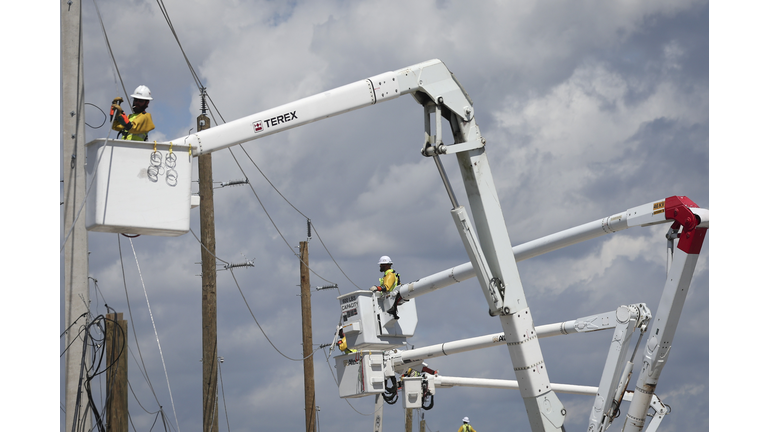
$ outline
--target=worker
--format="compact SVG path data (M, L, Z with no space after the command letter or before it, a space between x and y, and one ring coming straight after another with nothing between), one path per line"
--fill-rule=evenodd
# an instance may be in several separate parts
M384 273L383 277L379 279L379 285L370 287L370 291L389 292L399 285L399 274L392 270L393 262L389 256L382 256L378 261L380 272Z
M476 432L476 431L469 423L469 419L468 417L464 417L462 426L459 428L458 432Z
M133 113L129 115L125 114L120 105L123 101L121 97L118 97L113 100L110 112L111 116L114 115L112 129L118 131L124 140L147 141L148 135L155 127L152 121L151 114L146 112L149 102L152 100L151 93L148 87L144 85L139 85L131 96L133 98L132 109Z
M370 290L374 292L380 292L387 293L392 291L396 287L400 285L400 275L392 269L393 262L390 257L385 255L380 258L378 263L380 272L384 273L383 277L379 279L379 286L371 286ZM394 304L386 313L393 315L394 319L399 320L399 317L397 313L397 306L403 304L406 300L403 299L398 291Z
M352 349L348 347L345 334L344 335L343 329L339 329L338 335L339 339L336 343L340 351L344 353L345 354L349 354L357 352L357 350L356 349Z

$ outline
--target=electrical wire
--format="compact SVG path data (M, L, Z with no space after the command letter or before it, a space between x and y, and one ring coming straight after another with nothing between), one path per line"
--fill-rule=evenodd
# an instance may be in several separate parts
M328 365L331 375L334 379L334 382L338 382L338 381L333 371L333 369L331 365L330 364L330 355L331 354L323 352L326 358L326 362ZM359 411L353 406L351 404L346 398L344 398L345 402L358 414L362 416L372 416L375 412L375 410L369 414L364 414Z
M71 235L76 224L79 219L81 212L85 206L86 202L92 186L97 175L93 175L91 181L88 185L85 195L76 214L71 226L70 226L66 235L63 241L60 250L60 254L64 249L65 245L66 245L70 235ZM99 155L95 164L94 172L98 170L98 167L104 152L107 142L108 138L105 138L104 142L101 146L98 151Z
M174 28L169 15L165 6L163 0L157 0L158 5L174 37L181 51L185 61L192 75L196 85L202 94L203 87L202 82L197 75L188 58L183 48Z
M152 389L152 385L149 378L142 369L142 366L137 359L135 355L132 351L130 346L126 344L126 346L134 361L138 367L139 372ZM151 415L159 413L163 410L162 405L158 411L151 412L144 407L138 397L135 393L132 387L130 380L128 380L127 384L134 398L142 410ZM107 301L103 293L100 289L98 285L98 281L93 277L89 277L89 279L93 279L95 287L97 291L101 296L105 303L105 305L108 310L111 309L108 304L106 304ZM135 426L133 426L131 417L129 412L129 419L131 420L131 424L135 431ZM87 315L87 312L82 315L83 316ZM81 328L81 333L83 330ZM135 327L134 332L135 334ZM129 307L130 310L130 304Z
M166 7L163 0L157 0L158 5L181 52L196 85L201 94L208 100L224 123L223 117L210 96L205 90L202 82L196 72L184 50L173 25ZM269 180L255 163L242 146L241 144L240 147L274 190L292 207L300 214L309 220L310 219L306 216L287 199ZM275 229L294 255L298 256L280 231L256 193L252 186L250 187ZM360 289L346 274L332 255L320 237L314 225L313 228L325 250L342 273L357 289ZM328 283L333 283L318 274L308 266L312 273ZM230 149L233 158L244 175L242 168Z
M86 122L84 122L86 126L90 127L93 129L98 129L102 127L106 122L107 116L105 112L99 107L95 104L86 102L85 105L90 105L96 107L103 114L104 118L102 124L97 127L92 126L90 125Z
M309 221L312 228L325 250L336 266L350 283L358 289L360 289L359 286L354 283L343 270L331 253L323 241L315 226L311 223L311 219L302 212L289 201L275 186L268 178L241 144L239 146L253 165L267 182L278 194L287 203L298 213ZM244 176L245 173L237 160L231 150L229 150ZM326 282L333 283L321 277L313 271L311 271ZM258 198L255 191L251 185L251 188L254 194ZM262 203L262 207L266 214L266 210ZM269 221L272 221L271 216ZM260 199L259 202L261 204Z
M257 200L260 205L274 228L282 239L293 255L297 257L311 272L324 281L330 284L334 284L335 283L324 278L311 269L311 267L304 262L299 255L294 250L280 230L269 213L253 187L249 182L249 186ZM238 167L243 174L246 175L242 167L237 159L231 149L228 149ZM306 217L300 212L299 212L302 216Z
M223 358L220 357L219 360L220 360L218 364L219 372L219 379L221 386L221 391L224 408L226 422L227 424L227 430L230 431L230 427L229 422L227 409L226 405L226 401L224 389L224 385L223 374L221 366L222 361L223 363Z
M159 401L157 395L149 378L138 341L137 337L137 333L135 329L129 297L128 296L126 279L121 247L120 240L120 234L117 235L118 241L118 246L124 287L131 324L141 363L139 369L146 381L155 400L161 411L162 411L162 406ZM129 387L138 403L138 399L133 391L133 390L129 380ZM141 407L148 413L150 413L143 406ZM139 404L141 406L140 401Z
M125 88L122 78L113 53L101 15L98 7L95 0L93 1L102 30L105 40L108 51L114 67L114 69L118 76L125 96L128 101L128 93Z
M236 278L232 269L229 270L238 289L248 310L258 327L269 343L275 350L278 353L285 358L292 361L302 361L314 355L314 353L323 348L315 349L312 353L302 358L292 358L286 355L279 350L274 344L263 329L258 321L255 316Z
M176 412L168 375L157 330L154 320L145 286L139 264L137 255L131 239L129 239L130 244L132 249L139 274L139 276L144 293L150 317L153 327L165 375L168 388L173 411L175 416L177 429L180 430L178 419Z
M235 276L232 268L230 266L229 271L248 310L257 326L270 344L280 355L291 361L302 361L311 356L317 351L323 348L318 348L306 357L295 359L288 356L283 353L277 348L263 329L254 314ZM213 254L202 242L196 234L190 228L190 232L205 250L214 258L223 262L229 266L229 263Z

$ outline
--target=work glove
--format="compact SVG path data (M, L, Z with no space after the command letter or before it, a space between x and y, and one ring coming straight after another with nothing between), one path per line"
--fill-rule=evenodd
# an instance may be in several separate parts
M117 115L115 119L115 124L116 122L117 126L122 127L122 130L126 132L130 131L130 130L133 126L133 124L128 120L128 116L121 110Z
M115 113L117 112L119 116L119 114L123 111L120 105L122 103L123 99L120 97L116 97L112 102L110 110L110 122L113 118Z

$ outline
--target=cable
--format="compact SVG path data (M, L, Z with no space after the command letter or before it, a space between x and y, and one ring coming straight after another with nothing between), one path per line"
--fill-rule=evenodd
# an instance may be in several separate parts
M176 421L177 428L180 432L180 429L176 412L166 366L156 327L147 294L146 289L140 269L137 255L133 246L132 239L129 239L139 273L139 277L141 282L148 308L149 313L153 327L162 363L166 378L172 407Z
M244 301L244 302L252 317L262 333L270 344L280 355L289 360L294 361L302 361L314 355L315 352L323 348L319 348L315 350L310 354L305 357L296 359L289 357L281 352L274 344L263 329L260 324L256 318L241 289L232 269L230 269L233 279Z
M110 57L111 57L114 68L119 78L126 100L128 100L128 93L126 90L115 59L103 22L100 12L95 0L92 1L96 9L97 14L102 30Z
M170 17L162 0L157 0L158 5L179 47L181 51L185 61L192 75L196 85L202 94L203 85L201 81L194 70L184 50L176 33L172 23Z
M167 10L164 4L163 0L157 0L158 5L178 45L198 89L210 103L224 122L223 117L208 93L204 91L204 87L187 56L176 33ZM292 207L300 214L309 220L310 219L291 203L269 180L255 163L242 146L241 144L240 147L274 190ZM294 255L299 256L293 251L293 247L287 241L274 222L256 193L252 186L250 186L265 213L283 240ZM352 284L358 289L360 289L344 272L320 238L321 243L337 267ZM328 283L332 283L318 274L308 266L311 272ZM241 171L245 174L230 148L230 152ZM320 237L315 227L316 234Z
M293 361L301 361L313 355L314 353L323 348L319 348L315 350L309 355L303 358L296 359L289 357L281 352L274 344L263 329L254 314L237 280L231 267L227 270L229 270L249 312L262 333L273 348L281 355L287 359ZM205 247L197 235L190 228L190 232L206 251L214 258L223 262L229 266L229 263L213 254L207 247Z
M324 354L326 358L326 363L327 363L332 376L335 382L339 383L333 371L333 369L331 365L330 364L330 353L325 353L324 351ZM350 408L360 415L365 416L372 416L375 412L375 411L369 414L366 414L362 413L352 406L350 402L345 398L344 397L345 402L350 406Z
M225 412L225 416L227 424L227 430L230 431L230 427L229 422L227 409L226 404L226 400L224 390L223 374L221 366L222 361L223 363L223 358L219 357L220 360L218 365L219 369L219 380L221 384L221 389L224 408Z
M289 201L275 186L268 178L241 144L239 146L253 165L267 182L278 194L288 204L298 213L309 221L312 220L302 212ZM322 245L336 266L350 283L358 289L361 289L346 274L337 262L323 241L314 225L310 222L309 222ZM253 192L262 207L275 228L277 231L277 228L258 197L252 185L251 187ZM239 163L230 149L230 152L235 160L243 175L246 175ZM309 268L313 273L328 283L333 283L320 276ZM298 258L298 255L293 252L293 247L291 250Z
M96 177L94 174L89 184L82 202L68 231L63 241L60 249L60 253L62 252L74 228L82 210L85 206L86 202L92 186ZM98 150L99 154L94 168L94 172L98 171L98 167L106 146L108 138L105 138L104 142Z
M86 101L85 105L90 105L95 107L104 115L104 119L102 123L102 124L97 127L92 126L85 122L84 121L85 125L90 127L93 129L98 129L102 127L106 122L107 116L105 112L99 107L96 105L92 103L87 103Z
M295 256L314 274L329 284L335 283L324 278L318 274L313 270L307 264L302 261L300 256L293 249L274 221L261 200L252 185L250 183L248 184L261 207L271 223L277 232L291 252ZM229 151L238 167L243 174L246 175L242 167L239 162L230 148ZM306 217L300 212L299 212L302 216Z
M134 320L132 316L132 311L128 295L127 286L120 242L120 237L118 233L117 237L120 261L123 279L123 283L125 292L129 315L131 319L131 324L135 342L139 353L139 357L141 361L141 366L139 369L142 373L156 401L157 405L161 407L161 405L155 392L152 384L149 379L148 375L139 343L138 344L137 333L134 324Z

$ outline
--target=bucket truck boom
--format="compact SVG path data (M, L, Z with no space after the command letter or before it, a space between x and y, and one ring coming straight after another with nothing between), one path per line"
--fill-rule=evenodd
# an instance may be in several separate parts
M560 431L564 421L565 409L551 388L540 347L533 329L533 318L525 298L485 150L485 142L475 121L472 101L447 67L440 60L431 60L392 72L388 72L173 140L167 144L170 154L175 144L177 152L188 150L189 156L173 162L173 168L186 172L187 159L205 153L209 153L326 118L410 94L423 106L427 123L431 112L436 113L435 122L438 133L434 138L428 128L423 155L434 158L440 169L440 154L457 154L475 225L474 229L465 210L458 203L442 170L440 172L448 190L453 207L452 213L492 313L499 316L533 432ZM121 155L127 162L129 153L137 153L137 168L128 168L121 179L106 177L97 182L94 211L89 213L86 224L89 229L110 232L131 232L138 234L180 235L188 231L190 200L188 175L182 178L184 185L177 188L179 179L175 176L165 184L159 183L158 170L152 170L152 177L141 174L151 153L144 143L136 152L129 149ZM186 220L182 217L160 227L152 225L157 222L157 201L152 202L153 206L141 206L143 195L157 196L159 187L166 196L159 201L175 202L177 207L187 212ZM125 148L125 142L119 141L98 140L91 143L89 157L109 166L116 162L110 145ZM455 143L449 146L442 142L441 125L443 116L449 121ZM110 211L109 206L121 195L130 197L130 206L122 206L120 215ZM89 173L94 177L97 169L95 165ZM169 195L181 195L175 201Z

